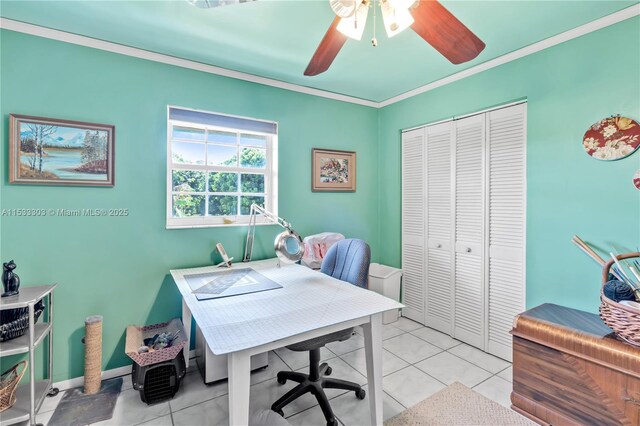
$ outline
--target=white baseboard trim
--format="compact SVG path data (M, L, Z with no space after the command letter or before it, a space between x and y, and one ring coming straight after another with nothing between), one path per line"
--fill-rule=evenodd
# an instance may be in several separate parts
M131 365L124 366L102 371L101 376L102 380L105 380L117 377L124 376L131 374L132 369ZM53 383L53 387L56 387L61 390L65 390L77 387L83 386L84 382L84 376L74 378ZM195 357L195 350L191 350L189 353L189 358L191 359Z

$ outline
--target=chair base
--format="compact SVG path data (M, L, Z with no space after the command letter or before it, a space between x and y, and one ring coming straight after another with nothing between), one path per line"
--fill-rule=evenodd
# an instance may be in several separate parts
M358 399L364 399L366 395L365 391L361 386L356 383L328 377L331 373L331 368L325 363L319 365L320 349L310 350L310 374L306 374L292 371L282 371L277 374L278 383L285 384L287 380L291 380L299 384L284 395L271 406L272 410L282 415L284 407L299 397L307 393L311 393L315 396L327 422L327 426L336 426L338 423L332 410L327 397L324 391L325 388L353 391Z

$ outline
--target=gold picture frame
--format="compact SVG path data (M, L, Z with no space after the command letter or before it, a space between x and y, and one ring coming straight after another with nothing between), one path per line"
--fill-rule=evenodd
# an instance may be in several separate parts
M17 184L75 186L114 186L114 152L115 126L109 125L68 120L64 120L15 114L10 114L9 139L9 183Z
M332 150L328 149L312 148L312 192L356 192L356 152L352 151Z

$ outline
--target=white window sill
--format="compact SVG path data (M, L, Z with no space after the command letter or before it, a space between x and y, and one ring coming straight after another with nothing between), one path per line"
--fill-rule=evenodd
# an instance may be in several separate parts
M241 222L237 223L230 223L208 224L166 224L166 230L177 229L203 228L213 228L236 227L246 227L250 224L247 222ZM273 225L278 225L270 222L259 222L255 224L258 226Z

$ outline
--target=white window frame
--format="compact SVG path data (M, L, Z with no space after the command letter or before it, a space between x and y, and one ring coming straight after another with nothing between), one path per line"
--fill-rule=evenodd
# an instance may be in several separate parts
M166 229L239 226L248 225L250 215L208 216L208 195L227 195L231 194L253 196L265 195L265 209L277 215L278 211L278 198L277 194L278 180L277 164L278 152L278 135L274 134L243 130L235 128L209 125L169 119L169 112L170 108L176 108L256 121L267 121L251 118L178 107L169 106L167 110L167 182L166 205ZM241 167L238 163L237 167L221 166L212 166L207 164L207 136L209 131L220 131L230 133L236 133L236 147L239 159L241 149L247 145L239 145L240 135L256 135L266 137L266 153L267 161L264 169ZM205 192L195 192L194 195L205 195L205 216L179 217L173 217L173 192L172 176L173 170L191 170L207 172ZM238 173L238 178L243 173L259 173L265 175L265 194L242 193L239 184L237 193L218 193L209 191L208 182L208 172L221 172ZM200 129L205 131L204 141L179 140L183 142L197 143L205 146L205 165L173 163L172 158L173 126ZM266 220L258 218L257 224L268 224ZM240 209L240 200L238 200L238 209Z

